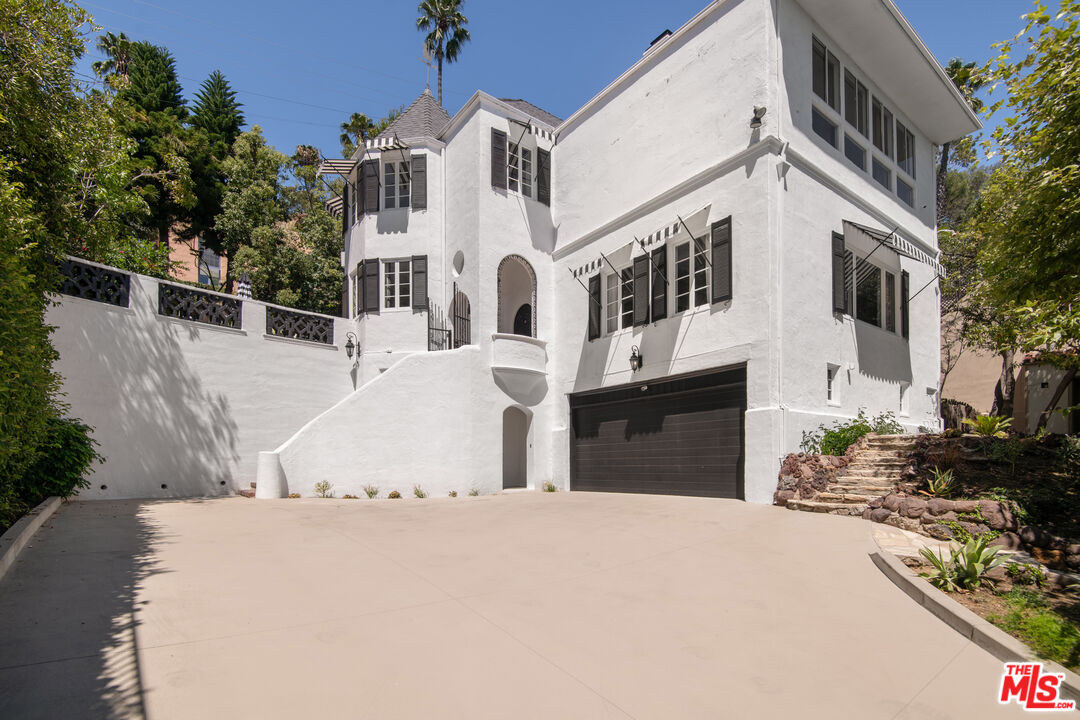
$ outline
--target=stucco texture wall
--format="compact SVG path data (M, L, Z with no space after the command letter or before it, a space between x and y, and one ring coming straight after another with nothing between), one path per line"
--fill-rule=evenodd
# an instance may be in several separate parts
M90 425L106 462L94 468L90 488L79 493L82 499L178 497L230 494L254 481L258 453L284 441L302 424L353 391L350 367L344 352L346 322L335 318L335 345L329 346L265 336L265 304L244 301L242 331L158 316L158 280L133 274L129 309L61 295L46 320L56 328L52 338L60 358L55 366L64 378L63 389L72 414Z

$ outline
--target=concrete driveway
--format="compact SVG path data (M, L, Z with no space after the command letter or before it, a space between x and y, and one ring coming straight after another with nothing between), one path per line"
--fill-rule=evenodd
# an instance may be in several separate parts
M995 701L1002 665L917 606L871 563L868 524L858 520L808 514L726 500L604 494L523 492L491 497L389 501L335 500L120 502L73 503L62 508L0 584L0 718L462 718L638 718L980 718L1022 714Z

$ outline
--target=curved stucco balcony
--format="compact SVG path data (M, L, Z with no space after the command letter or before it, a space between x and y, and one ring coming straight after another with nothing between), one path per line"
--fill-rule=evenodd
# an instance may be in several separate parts
M491 368L497 384L509 395L528 406L540 400L546 392L547 360L546 343L535 338L513 334L495 333L492 336L492 355Z

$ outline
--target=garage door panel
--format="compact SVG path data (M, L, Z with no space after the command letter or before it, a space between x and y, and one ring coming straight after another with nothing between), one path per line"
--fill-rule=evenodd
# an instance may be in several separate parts
M737 497L741 494L741 484L745 382L730 383L730 373L715 376L729 381L718 387L707 387L708 378L695 377L692 381L697 388L664 394L663 387L681 388L687 386L672 380L669 385L654 386L650 395L636 396L626 388L615 389L610 395L590 396L579 402L571 398L572 409L571 489L585 490Z

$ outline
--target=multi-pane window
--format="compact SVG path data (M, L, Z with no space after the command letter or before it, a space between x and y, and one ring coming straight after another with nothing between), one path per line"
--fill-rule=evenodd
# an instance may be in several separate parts
M633 290L634 281L632 268L625 268L620 272L621 280L620 287L621 309L621 328L633 327L633 306L634 305Z
M696 307L709 304L709 267L707 259L707 243L700 239L693 240L694 250L691 258L691 243L685 243L675 247L675 313L687 311L692 305Z
M384 290L384 301L383 305L384 309L405 308L411 307L411 287L410 260L389 260L383 262Z
M812 65L813 71L813 91L831 107L839 112L840 108L840 94L839 90L840 70L840 64L836 56L829 52L823 43L814 36Z
M904 126L898 119L896 123L896 161L899 168L905 172L911 177L915 178L915 145L913 133Z
M900 200L909 206L913 208L915 204L914 191L913 187L904 181L898 176L896 180L896 193Z
M893 155L893 141L894 121L892 113L875 97L872 106L872 121L873 143L876 148L891 159Z
M389 209L409 207L410 188L409 169L409 161L402 161L398 162L384 162L384 208Z
M838 369L838 366L830 365L827 368L827 401L831 403L837 401L835 386L835 381Z
M845 119L865 137L869 137L868 124L868 103L869 95L866 86L861 82L849 71L845 70L844 90L845 102Z
M872 170L873 178L886 189L891 190L891 183L892 173L890 169L875 156L872 161Z
M521 193L526 196L531 196L532 190L533 174L532 151L528 148L521 147L514 143L509 143L508 184L509 190Z
M881 327L881 317L882 273L880 268L865 261L858 261L856 265L856 319Z
M821 137L832 146L836 147L837 143L836 134L838 127L815 107L812 110L812 127L815 133Z
M844 139L844 152L849 161L861 170L866 170L866 149L845 132Z
M606 333L613 333L619 329L620 309L620 284L618 276L614 273L609 273L606 279Z

